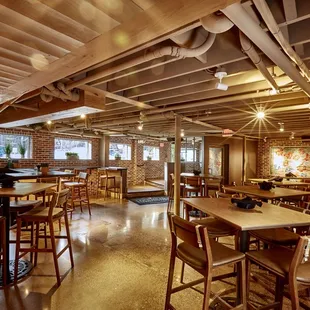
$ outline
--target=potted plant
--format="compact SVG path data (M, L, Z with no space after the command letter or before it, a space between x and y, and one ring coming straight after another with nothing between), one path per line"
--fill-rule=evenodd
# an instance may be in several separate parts
M121 155L117 153L115 155L115 160L121 160Z
M152 156L148 155L147 158L147 160L152 160Z
M78 153L74 152L67 152L65 153L67 160L78 160L79 158L79 157Z
M47 163L41 163L40 168L41 166L40 170L42 174L47 174L49 171L49 164Z
M6 155L6 158L9 159L11 158L11 154L13 150L12 144L11 143L7 143L5 146L4 150Z
M185 159L183 158L180 159L181 162L185 162Z
M18 150L20 154L22 159L26 158L25 157L25 156L27 149L26 145L21 143L21 144L18 145Z

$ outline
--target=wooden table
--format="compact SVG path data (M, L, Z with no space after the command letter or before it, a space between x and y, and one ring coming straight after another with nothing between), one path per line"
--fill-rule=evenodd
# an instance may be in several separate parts
M206 174L193 175L195 174L193 173L186 173L184 172L179 175L182 177L199 177L204 179L208 179L221 181L223 177L221 176L217 176Z
M299 181L292 181L284 180L280 182L278 181L269 181L268 179L256 178L252 178L248 180L255 183L263 183L264 181L267 182L272 182L274 185L279 186L287 187L290 186L309 186L310 184L310 183Z
M30 179L47 178L66 177L71 177L75 176L75 174L71 172L55 171L50 171L46 174L42 174L41 172L37 172L33 169L27 169L23 170L19 170L22 172L12 173L6 173L6 175L12 177L16 180Z
M254 186L233 186L229 187L225 186L224 189L226 192L247 194L255 196L259 198L268 199L272 200L273 199L298 196L310 195L310 192L292 189L277 187L270 190L271 191L262 190L258 187Z
M7 269L7 275L8 275L7 279L8 283L10 282L9 263L9 242L10 224L11 226L10 217L10 198L19 198L34 194L41 192L45 193L47 189L54 187L57 184L51 183L31 183L16 183L14 188L0 188L0 192L1 206L3 210L3 215L6 219L6 247Z
M240 231L240 244L239 250L245 253L248 249L248 231L260 229L273 228L306 226L310 225L310 215L309 215L281 207L273 204L263 203L262 207L256 207L250 210L241 209L233 205L229 199L218 198L184 198L183 201L185 207L188 205L202 211L235 227ZM238 292L240 292L241 281L238 272Z

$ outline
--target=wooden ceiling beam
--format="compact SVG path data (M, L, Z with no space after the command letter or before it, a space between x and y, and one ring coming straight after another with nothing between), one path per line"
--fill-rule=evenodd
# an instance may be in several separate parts
M42 72L37 72L10 87L9 91L17 96L41 87L55 81L113 57L130 49L140 46L165 35L169 35L184 26L198 19L203 16L210 14L233 3L237 2L237 0L218 0L216 3L205 0L188 0L176 1L158 0L154 6L144 12L138 13L135 19L130 20L99 36L75 51L50 64L48 68ZM118 39L120 35L125 35L127 39L124 45ZM110 47L102 50L102 46L108 46ZM8 23L13 24L9 17Z

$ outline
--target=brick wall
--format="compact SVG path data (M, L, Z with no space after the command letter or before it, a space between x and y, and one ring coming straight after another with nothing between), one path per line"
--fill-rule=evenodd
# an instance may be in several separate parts
M131 185L143 184L145 180L150 179L164 179L164 162L169 161L170 159L170 143L164 143L164 147L160 147L160 143L155 141L151 141L145 140L145 144L139 144L137 140L124 137L111 137L110 140L111 143L120 143L127 144L131 145L132 153L131 160L109 160L107 166L115 166L124 167L128 168L128 184ZM143 145L151 146L155 146L160 148L160 160L158 161L149 160L143 161Z
M73 137L73 136L59 135L46 132L35 132L30 130L4 129L0 129L0 134L17 134L31 136L32 140L32 159L19 159L20 166L24 168L32 168L39 163L46 162L50 164L50 167L74 167L95 165L99 165L99 139L84 139L86 140L90 140L92 144L92 160L54 160L54 138L56 137L74 139L82 139L84 138ZM5 159L0 159L0 167L5 167L7 160Z
M284 139L267 139L267 141L265 142L261 140L259 141L258 146L257 172L259 178L260 177L269 177L270 175L270 148L273 147L281 147L285 146L298 147L310 147L310 142L301 142L303 141L297 139L292 140Z

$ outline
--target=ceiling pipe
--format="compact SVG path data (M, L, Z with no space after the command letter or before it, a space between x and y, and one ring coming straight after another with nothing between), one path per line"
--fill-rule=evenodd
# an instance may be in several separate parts
M259 12L266 24L270 31L279 43L285 52L290 58L300 69L303 75L310 81L310 71L306 65L299 56L290 45L284 36L275 20L271 11L265 0L253 0L254 3Z
M259 55L255 49L255 48L250 40L240 31L239 32L240 42L243 50L248 56L254 64L260 71L267 81L271 87L273 89L279 91L279 88L273 77L271 75L264 63L261 56Z
M242 6L240 3L236 3L229 6L221 11L256 45L276 64L298 85L299 85L304 92L310 97L310 85L305 78L302 77L300 73L286 56L273 41L264 31L252 18Z
M196 57L208 51L214 43L216 35L210 32L207 38L204 43L199 46L195 48L186 48L175 46L167 46L159 48L146 54L118 65L111 68L108 68L102 71L86 77L77 81L68 84L66 88L68 90L75 88L81 85L86 84L109 75L149 61L159 58L163 56L169 56L181 58Z
M203 28L209 32L214 33L216 34L225 32L232 28L235 25L228 19L227 19L225 15L221 15L211 14L200 19Z
M44 87L42 87L40 95L41 99L46 102L50 102L53 98L54 97L62 99L60 100L78 101L80 97L79 93L73 92L74 91L69 91L65 89L65 85L62 83L58 82L56 87L52 84L47 85Z

